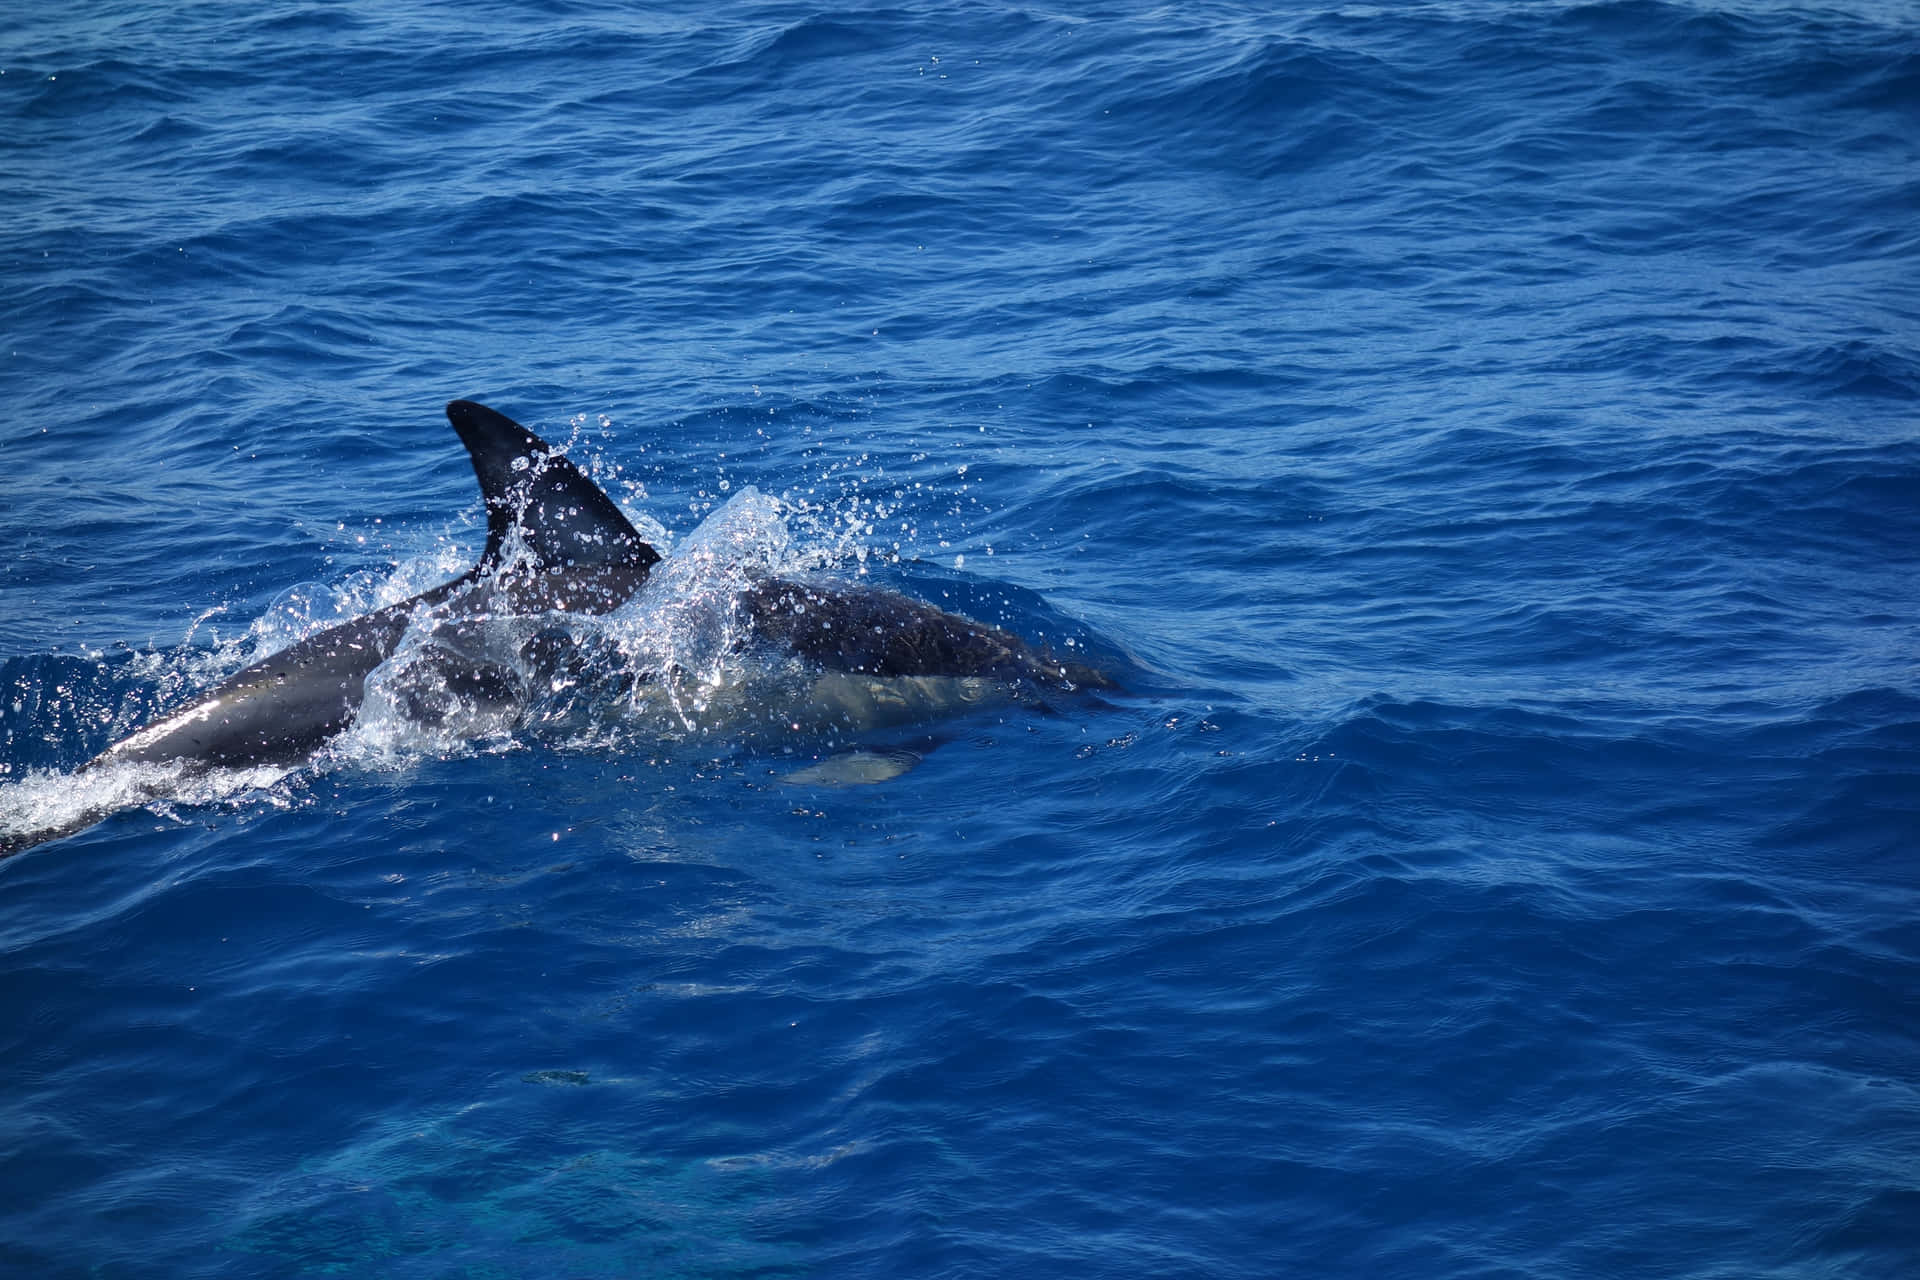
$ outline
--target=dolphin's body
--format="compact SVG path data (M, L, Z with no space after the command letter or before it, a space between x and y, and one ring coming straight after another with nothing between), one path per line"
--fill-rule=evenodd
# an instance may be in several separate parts
M195 703L136 731L82 767L82 773L112 764L176 764L191 768L297 764L350 726L364 701L368 676L392 655L408 631L424 620L449 637L490 618L609 613L642 592L659 557L594 481L538 436L493 409L458 399L446 411L471 458L487 509L487 545L474 569L427 592L321 631L233 675ZM781 648L828 670L870 677L969 676L1007 680L1055 690L1111 686L1102 673L1035 650L1017 636L893 592L866 587L765 577L751 584L738 601L753 641ZM510 703L520 678L503 664L465 657L458 642L435 648L429 661L443 694ZM106 815L91 812L53 829L0 837L0 856L70 833ZM532 660L552 633L542 632L521 653Z

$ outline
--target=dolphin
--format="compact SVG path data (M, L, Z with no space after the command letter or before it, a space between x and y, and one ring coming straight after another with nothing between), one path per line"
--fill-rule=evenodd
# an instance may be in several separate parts
M454 400L445 411L469 455L486 505L486 547L472 569L414 597L329 627L239 671L187 706L144 726L80 767L79 774L116 764L176 764L187 770L299 764L349 727L365 701L368 677L395 652L411 628L429 627L429 666L443 693L509 707L521 692L522 678L506 664L468 657L458 639L461 629L502 617L609 613L641 594L661 558L598 485L541 437L501 413L470 400ZM1095 668L1060 660L1009 632L888 590L856 584L767 576L752 581L735 603L746 623L744 641L783 650L825 670L870 678L970 675L1055 691L1112 687L1112 680ZM0 834L0 857L90 826L108 814L93 810L53 829ZM522 659L552 661L555 631L540 631L521 652ZM430 698L407 704L425 718L436 714Z

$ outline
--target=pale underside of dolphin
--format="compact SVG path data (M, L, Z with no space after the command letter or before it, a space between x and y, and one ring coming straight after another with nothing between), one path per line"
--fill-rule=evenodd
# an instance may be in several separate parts
M591 478L534 433L484 405L456 399L446 411L469 454L486 504L486 546L474 569L424 593L318 632L236 673L193 703L136 731L82 767L82 772L113 764L177 764L192 768L298 764L350 726L366 698L367 679L423 619L443 629L500 617L608 613L640 595L660 557ZM878 679L937 676L986 678L1057 691L1112 685L1097 669L1058 660L1012 634L891 591L843 583L764 577L753 582L738 600L750 642L781 648L823 669ZM507 678L499 667L443 649L437 675L454 695L491 696ZM92 812L52 830L0 836L0 856L79 830L107 815Z

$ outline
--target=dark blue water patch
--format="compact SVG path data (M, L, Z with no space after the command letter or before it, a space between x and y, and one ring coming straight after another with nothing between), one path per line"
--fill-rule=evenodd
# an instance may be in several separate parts
M1168 159L1183 165L1201 164L1248 179L1299 178L1326 167L1363 160L1391 147L1392 137L1375 122L1395 112L1416 109L1431 90L1397 77L1388 64L1355 52L1283 40L1262 43L1221 65L1181 69L1129 87L1128 95L1102 107L1101 127L1112 137L1152 137Z
M871 65L873 55L883 53L906 54L898 24L883 13L859 22L841 22L821 14L785 26L744 33L744 42L690 73L702 82L702 101L711 101L709 85L718 85L722 101L729 92L758 97L770 86L791 85L815 74L822 66L851 61Z
M55 656L6 659L0 666L0 748L8 774L16 778L28 769L73 768L132 727L145 721L156 707L155 691L150 683L130 681L124 673L132 654L120 652L112 660Z
M1796 728L1795 740L1781 748L1808 762L1824 785L1799 797L1765 838L1769 845L1815 853L1843 843L1857 851L1861 872L1900 879L1900 863L1915 814L1914 745L1919 723L1911 698L1889 689L1869 689L1854 693L1818 709Z

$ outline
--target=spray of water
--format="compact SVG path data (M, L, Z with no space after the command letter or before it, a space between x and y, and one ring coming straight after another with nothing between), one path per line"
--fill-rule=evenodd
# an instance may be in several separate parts
M565 750L621 750L694 741L706 749L756 749L801 738L827 750L867 732L985 702L1004 693L992 680L936 678L880 680L810 668L790 655L755 648L740 604L757 579L823 572L864 577L873 558L898 560L903 501L861 457L847 471L777 497L721 479L694 504L702 522L678 540L649 515L626 512L640 533L663 554L644 592L610 615L495 616L449 624L443 610L421 610L400 646L370 677L357 719L306 768L399 769L421 759L540 746ZM243 632L216 634L217 608L196 621L187 643L172 651L135 655L117 675L146 693L97 710L117 736L238 670L334 624L411 597L466 570L469 557L452 538L397 560L385 571L360 569L335 582L287 587ZM115 810L145 804L165 818L193 806L285 802L287 768L217 769L118 763L82 769L26 768L0 784L0 846L27 833L78 829ZM610 491L645 492L606 474Z

